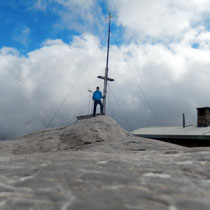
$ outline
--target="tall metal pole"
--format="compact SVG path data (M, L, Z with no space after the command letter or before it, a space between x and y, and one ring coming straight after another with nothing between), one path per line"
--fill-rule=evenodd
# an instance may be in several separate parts
M182 113L183 126L184 129L185 127L185 115L186 114Z
M110 37L110 28L111 20L112 16L110 14L109 17L109 26L108 35L107 50L107 57L106 62L105 73L104 80L104 84L103 97L104 95L103 104L103 111L106 115L106 101L107 89L108 73L108 67L109 57L109 53Z

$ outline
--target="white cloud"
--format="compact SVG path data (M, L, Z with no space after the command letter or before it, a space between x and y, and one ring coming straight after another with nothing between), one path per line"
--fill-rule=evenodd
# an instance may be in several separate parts
M29 40L30 33L30 29L29 27L25 25L21 25L21 26L16 27L14 32L13 35L13 39L21 44L26 47L27 47Z
M60 30L67 29L74 30L80 33L87 33L95 31L99 32L99 33L104 30L103 26L106 20L103 16L102 12L102 8L98 5L99 1L97 0L38 0L33 8L37 10L37 9L42 10L46 12L49 11L55 14L59 17L57 21L54 25L55 30Z
M60 45L64 45L64 42L60 39L52 40L48 39L50 40L47 40L43 42L43 46L47 46Z
M72 90L67 101L55 122L55 125L67 124L80 105L79 105L88 95L87 89L95 89L95 86L102 84L97 80L96 75L101 73L105 69L100 64L102 51L99 48L97 39L90 35L86 34L79 38L75 38L75 40L71 45L65 44L61 41L57 40L48 40L43 47L38 50L30 52L27 57L19 57L15 50L6 48L2 48L0 52L0 64L1 86L0 92L3 97L0 98L1 104L1 118L0 123L4 125L0 132L2 137L20 135L33 130L45 128L49 121L64 99L69 91ZM91 61L91 67L89 64Z
M71 7L78 7L78 8L81 12L82 13L86 13L84 12L92 8L93 8L93 7L96 2L96 0L53 0L56 1L58 3L63 5L71 9Z
M124 127L128 128L122 113L122 108L133 128L150 125L158 125L150 108L154 111L162 125L174 125L181 124L181 113L186 112L187 123L196 123L196 106L210 106L209 92L210 86L209 80L210 58L210 33L205 27L210 5L209 1L191 0L193 1L145 0L138 1L118 0L109 0L117 14L117 22L125 27L127 38L134 37L127 44L123 44L119 47L112 45L110 51L110 77L114 78L116 82L108 84L112 91L109 90L108 103L108 110ZM1 137L8 137L20 135L33 130L45 128L69 92L68 99L56 117L53 126L61 126L67 124L74 114L78 113L85 98L88 107L88 89L94 90L96 86L103 86L103 81L97 79L98 75L104 75L106 55L106 48L100 45L99 38L84 32L81 36L74 36L72 43L66 44L60 39L44 41L41 48L28 53L28 57L23 57L14 48L1 48L0 53L0 92L1 96L0 101L1 105L0 110L2 114L0 121ZM80 31L93 31L93 27L100 23L102 19L100 8L93 5L98 2L94 0L86 1L73 1L55 0L66 8L64 12L60 14L63 26ZM27 29L25 33L25 43L27 43ZM41 4L47 1L37 1Z
M8 47L4 47L0 49L0 54L3 55L14 55L18 56L19 54L17 50L13 48Z
M45 128L54 114L62 103L67 94L69 93L69 97L55 119L52 126L59 126L66 125L72 117L80 111L82 103L87 99L86 103L88 111L88 89L94 90L96 86L103 87L103 81L97 79L96 76L104 74L106 54L106 48L101 47L97 38L89 34L83 34L82 36L74 38L71 44L66 44L59 40L47 40L40 49L30 52L27 57L23 57L19 56L17 51L11 48L2 48L0 51L0 71L1 85L0 92L1 96L0 101L1 105L0 109L1 115L0 123L1 127L1 138L20 135L37 129L41 129ZM110 77L114 78L116 82L108 84L112 91L109 90L108 103L108 110L124 127L128 128L127 123L123 117L122 110L134 128L149 125L158 125L150 109L151 105L159 120L163 124L181 124L181 113L185 112L189 123L195 123L196 109L197 106L208 106L210 100L207 96L210 88L210 84L208 80L210 76L209 70L210 66L209 58L210 52L203 47L194 50L184 37L184 42L173 44L168 48L162 44L154 45L145 43L140 45L135 44L125 45L119 47L111 46L110 53ZM193 38L201 37L203 43L207 32L201 32ZM145 96L150 105L145 100ZM114 101L117 97L118 102ZM142 87L144 94L141 92Z
M48 0L36 0L33 5L33 8L37 10L40 10L45 11L47 7L48 2L46 1Z
M116 13L117 17L118 24L122 24L127 30L127 36L135 36L139 39L155 40L168 41L180 39L182 38L183 33L190 29L191 29L192 25L195 25L201 22L206 17L210 10L210 2L206 0L201 1L195 0L193 1L185 0L135 0L110 0L109 3Z

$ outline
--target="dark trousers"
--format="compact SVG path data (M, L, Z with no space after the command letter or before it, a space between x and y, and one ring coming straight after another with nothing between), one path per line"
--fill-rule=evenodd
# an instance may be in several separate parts
M100 106L100 112L103 113L103 105L101 101L102 100L94 100L94 105L93 114L95 117L97 105L99 104Z

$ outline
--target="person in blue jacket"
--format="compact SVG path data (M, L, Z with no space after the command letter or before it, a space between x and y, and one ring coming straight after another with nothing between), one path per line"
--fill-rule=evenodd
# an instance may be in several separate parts
M94 103L93 116L97 115L96 114L96 110L98 103L100 106L100 111L102 115L103 113L103 105L101 101L101 98L105 98L102 96L101 90L100 92L99 87L96 87L96 92L95 90L92 96L93 101L94 99Z

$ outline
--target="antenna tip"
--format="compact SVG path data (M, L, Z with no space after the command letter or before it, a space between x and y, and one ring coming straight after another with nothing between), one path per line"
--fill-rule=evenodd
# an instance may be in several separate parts
M112 17L112 14L110 12L108 18L109 19L113 18Z

